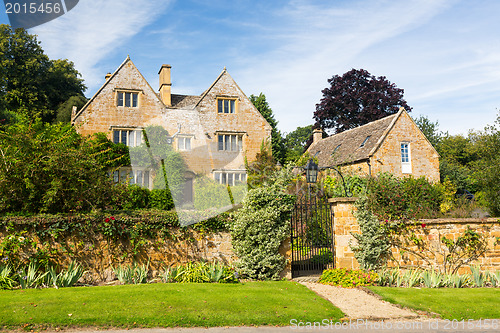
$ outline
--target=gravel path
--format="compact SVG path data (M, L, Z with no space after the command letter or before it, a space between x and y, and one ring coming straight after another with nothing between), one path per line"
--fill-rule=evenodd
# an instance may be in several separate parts
M337 287L311 282L300 281L299 282L318 294L331 302L343 312L351 319L369 319L374 320L397 319L416 319L421 316L409 310L403 309L381 300L375 296L369 294L363 290L352 288L345 288Z

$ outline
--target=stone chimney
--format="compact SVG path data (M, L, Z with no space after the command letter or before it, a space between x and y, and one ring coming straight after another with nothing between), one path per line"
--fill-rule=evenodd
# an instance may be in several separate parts
M105 80L107 81L111 78L112 74L111 73L107 73L105 76Z
M313 130L313 143L315 143L321 140L323 135L323 133L322 129L318 128Z
M159 74L159 83L160 89L159 87L160 97L161 99L166 106L172 106L171 99L171 66L167 64L163 64L158 74Z

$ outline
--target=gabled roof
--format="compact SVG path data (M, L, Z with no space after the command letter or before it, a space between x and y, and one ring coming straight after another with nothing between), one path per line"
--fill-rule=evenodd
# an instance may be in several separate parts
M100 88L86 104L77 112L75 116L71 121L74 122L87 108L95 99L101 92L112 80L128 62L131 62L134 67L138 72L153 94L158 97L159 102L165 105L153 89L149 83L144 77L140 71L137 68L130 58L129 54L127 57L122 63L115 71L104 83Z
M397 120L405 110L403 108L397 113L344 132L336 134L312 144L309 148L308 151L311 156L317 155L320 167L325 167L335 165L349 164L360 161L368 160L378 149L389 132L393 127Z

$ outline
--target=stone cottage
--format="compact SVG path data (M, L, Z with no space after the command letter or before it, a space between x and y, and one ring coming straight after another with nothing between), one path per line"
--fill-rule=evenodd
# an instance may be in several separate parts
M309 154L318 158L320 169L332 166L344 166L358 174L369 175L375 175L380 172L389 172L399 177L412 176L416 178L424 176L431 182L439 182L440 178L439 167L439 154L428 140L405 110L401 108L397 113L356 128L322 139L322 132L319 128L313 132L313 142L308 149Z
M159 93L155 92L128 56L113 74L107 74L103 85L81 110L73 112L72 122L80 134L87 135L99 132L107 133L109 139L116 143L123 143L130 147L140 146L144 141L143 130L151 125L159 125L168 131L167 142L181 154L186 163L188 170L185 175L185 195L188 199L192 192L193 180L197 175L205 175L222 184L233 185L238 182L246 182L245 156L249 162L254 160L263 140L270 140L271 127L224 68L211 86L200 95L190 95L172 94L171 65L162 65L159 71ZM126 176L131 182L151 188L152 176L148 169L132 168L115 171L114 176L117 182Z

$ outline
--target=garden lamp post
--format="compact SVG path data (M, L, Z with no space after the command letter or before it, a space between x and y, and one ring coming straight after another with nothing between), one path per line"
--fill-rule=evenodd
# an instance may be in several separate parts
M306 173L306 181L308 185L308 189L309 199L310 197L310 184L313 184L317 182L318 173L319 169L318 165L314 162L312 158L311 157L305 167Z
M316 183L317 182L318 172L319 169L317 164L314 162L312 158L308 161L308 162L305 167L306 171L306 180L308 184Z

